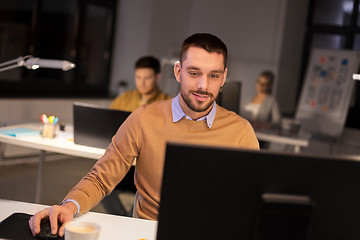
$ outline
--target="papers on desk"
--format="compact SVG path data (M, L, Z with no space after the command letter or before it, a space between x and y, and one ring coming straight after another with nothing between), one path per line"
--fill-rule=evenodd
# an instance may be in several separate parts
M10 129L0 130L0 134L3 134L15 137L32 136L36 135L40 135L41 133L40 131L27 128L12 128L14 129Z
M62 140L71 141L73 142L73 134L72 132L58 131L56 133L56 137L58 140Z

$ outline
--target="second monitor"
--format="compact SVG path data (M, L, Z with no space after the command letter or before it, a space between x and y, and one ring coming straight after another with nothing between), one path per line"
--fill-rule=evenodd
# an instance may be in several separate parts
M73 105L73 109L74 139L74 143L99 148L107 148L110 143L112 138L115 134L120 126L132 112L119 111L88 104L75 102Z

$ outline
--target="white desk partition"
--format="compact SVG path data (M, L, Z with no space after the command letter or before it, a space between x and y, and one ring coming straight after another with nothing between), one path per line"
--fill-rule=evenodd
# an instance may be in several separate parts
M137 240L141 239L154 240L156 239L157 225L157 221L146 220L134 218L118 216L100 213L88 212L74 219L76 221L89 221L94 222L101 225L101 231L99 236L99 240L114 240L118 239L129 240ZM33 214L47 207L48 206L44 205L29 203L0 199L0 222L12 214L18 212L30 214Z

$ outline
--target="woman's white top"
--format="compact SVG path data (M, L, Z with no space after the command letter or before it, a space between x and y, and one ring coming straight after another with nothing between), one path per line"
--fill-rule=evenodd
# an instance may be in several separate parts
M250 113L252 114L251 119L256 119L258 115L260 110L261 104L255 104L251 102L247 103L244 107L245 111L249 112Z

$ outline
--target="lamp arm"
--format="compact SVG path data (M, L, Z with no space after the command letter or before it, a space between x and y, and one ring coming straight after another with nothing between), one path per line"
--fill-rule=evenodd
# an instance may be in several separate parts
M27 60L34 57L30 55L25 55L27 56L19 57L17 58L0 64L0 72L6 71L11 69L19 67L24 66L26 60Z
M47 59L34 58L32 55L25 55L27 56L20 57L16 59L5 62L0 64L0 72L4 71L23 66L29 69L36 69L40 67L43 68L60 69L64 71L67 71L72 69L76 67L77 66L73 63L68 61L63 60Z

